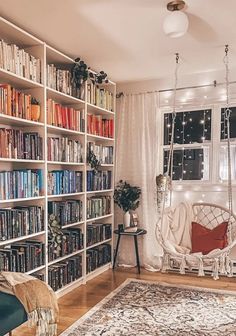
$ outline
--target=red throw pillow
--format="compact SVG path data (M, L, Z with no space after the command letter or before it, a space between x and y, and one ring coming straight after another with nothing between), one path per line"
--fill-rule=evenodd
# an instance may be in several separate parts
M195 222L192 222L192 253L201 252L205 255L215 249L222 249L226 247L227 245L227 232L228 222L223 222L213 229L212 230L205 227Z

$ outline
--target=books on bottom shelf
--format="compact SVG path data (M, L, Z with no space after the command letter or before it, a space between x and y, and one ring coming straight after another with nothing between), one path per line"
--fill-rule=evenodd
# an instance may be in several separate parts
M109 244L104 244L97 246L88 250L87 249L86 259L87 273L89 273L102 266L110 262L111 262L111 245Z
M55 292L56 291L70 283L82 277L82 255L77 255L75 256L67 259L62 262L59 262L55 264L48 267L48 278L49 284L52 288Z

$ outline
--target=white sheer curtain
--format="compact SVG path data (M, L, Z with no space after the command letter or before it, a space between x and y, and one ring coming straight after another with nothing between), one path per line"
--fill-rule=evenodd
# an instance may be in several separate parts
M140 206L136 211L139 218L139 226L147 230L147 235L138 238L139 242L139 252L142 266L150 270L158 270L160 266L160 259L161 249L155 237L155 227L157 219L156 202L156 194L155 179L157 171L158 155L158 138L157 125L158 103L158 97L157 93L146 93L142 94L135 94L125 95L118 100L116 139L117 137L116 150L116 172L115 179L117 183L120 179L125 180L134 185L141 187L142 191L142 196ZM134 243L132 237L122 237L119 251L118 260L119 264L128 265L132 266L136 264L134 249ZM123 214L121 210L116 210L116 224L121 223Z

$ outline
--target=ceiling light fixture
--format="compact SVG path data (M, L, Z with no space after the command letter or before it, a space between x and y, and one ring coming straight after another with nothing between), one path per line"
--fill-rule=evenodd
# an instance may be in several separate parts
M185 6L185 2L181 0L176 0L167 4L167 9L172 12L165 18L163 25L163 28L166 35L172 38L176 38L182 36L187 32L189 24L188 16L182 11L181 11Z

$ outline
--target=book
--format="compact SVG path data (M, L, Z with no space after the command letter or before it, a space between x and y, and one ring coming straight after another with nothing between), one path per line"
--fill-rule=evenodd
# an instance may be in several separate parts
M83 172L79 171L63 170L56 170L52 171L48 171L48 195L57 195L62 194L77 193L82 192L83 188Z
M105 118L101 115L96 115L88 113L87 116L87 132L94 135L101 136L109 138L114 138L114 123L113 119L107 119Z
M99 223L95 222L95 223L87 225L87 246L91 246L92 245L103 241L111 238L112 234L112 228L111 224L107 224Z
M95 105L101 108L105 109L109 111L114 111L113 104L114 98L113 93L108 90L108 88L102 87L96 84L94 84L91 80L87 85L87 102L91 104Z
M48 161L70 162L82 163L83 161L83 149L82 142L79 140L72 140L67 137L61 137L63 138L55 137L48 137L47 141L47 145Z
M106 146L101 144L97 144L94 142L89 141L87 145L87 151L88 153L93 152L100 163L101 164L113 164L113 154L114 150L113 146Z
M64 201L49 201L48 204L48 213L49 217L52 214L56 216L57 220L61 226L64 226L69 224L76 223L82 221L83 217L83 202L80 200L68 200Z
M106 190L111 189L112 179L112 172L110 171L99 171L95 173L92 169L91 171L87 171L87 191L93 191Z
M100 197L95 196L93 197L87 198L87 219L92 219L94 218L103 216L108 215L111 213L111 205L112 199L111 201L111 196L98 196Z
M111 245L107 244L102 244L98 246L90 249L87 251L86 258L87 273L89 273L102 266L105 265L111 261Z

